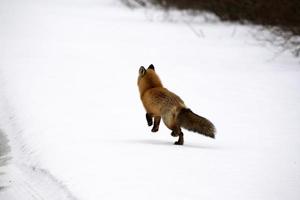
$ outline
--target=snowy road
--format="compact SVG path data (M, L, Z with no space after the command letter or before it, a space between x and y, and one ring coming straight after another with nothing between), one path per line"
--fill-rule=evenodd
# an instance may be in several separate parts
M191 22L173 22L161 20L164 16L160 11L139 9L131 10L113 1L82 0L70 1L0 0L0 132L8 138L11 150L5 154L11 158L8 165L0 166L0 199L10 200L19 199L64 199L68 200L125 199L157 199L190 200L207 199L214 200L225 199L298 200L300 196L300 92L300 62L286 52L275 57L276 48L261 46L252 36L252 27L221 23ZM158 133L152 133L146 124L145 115L139 96L136 83L139 66L147 66L153 63L165 86L179 95L193 111L208 118L216 125L218 131L216 141L185 131L185 146L175 146L169 130L162 124ZM195 34L197 30L203 33L201 37ZM4 143L1 136L1 151Z

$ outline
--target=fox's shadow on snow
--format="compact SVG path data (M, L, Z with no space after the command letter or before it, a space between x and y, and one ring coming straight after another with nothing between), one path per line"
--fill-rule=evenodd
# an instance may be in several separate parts
M174 145L174 143L170 141L168 142L169 141L152 140L148 140L144 139L146 140L130 140L124 141L124 142L132 144L140 144L153 145L164 146L168 146L172 147L172 146L180 148L187 148L204 149L209 149L216 150L222 148L218 146L209 145L197 144L190 144L186 143L183 145Z

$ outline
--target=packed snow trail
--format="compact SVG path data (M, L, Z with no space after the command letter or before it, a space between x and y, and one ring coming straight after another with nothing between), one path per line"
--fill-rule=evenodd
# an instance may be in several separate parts
M0 87L0 125L6 132L0 130L0 199L7 200L39 200L43 199L62 200L76 200L77 198L72 194L68 188L48 171L44 169L39 168L39 165L29 158L33 157L29 146L22 141L22 132L17 124L17 120L12 111L6 98L3 94L5 93L2 87ZM2 78L3 78L0 73L2 86L5 85Z
M210 23L193 20L188 25L184 22L172 22L162 19L166 15L159 11L141 9L131 10L113 1L69 1L1 0L0 5L0 109L0 129L8 137L11 148L9 170L0 178L10 187L0 190L0 197L9 200L25 195L27 199L59 199L59 193L66 199L179 199L197 200L202 199L285 199L298 200L300 196L300 135L300 74L299 61L287 53L283 53L274 59L275 48L261 46L252 36L250 27L224 23ZM152 134L147 124L136 84L139 66L147 66L152 63L166 87L180 96L193 111L211 120L218 130L216 141L185 130L185 146L175 146L169 130L162 124L158 133ZM194 30L202 30L203 38L196 35ZM18 181L9 184L11 178Z

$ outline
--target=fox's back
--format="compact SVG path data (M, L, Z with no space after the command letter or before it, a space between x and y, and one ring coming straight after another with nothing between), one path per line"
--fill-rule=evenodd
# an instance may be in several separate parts
M144 106L147 111L147 112L151 113L156 116L161 116L166 114L170 112L173 113L178 112L176 111L184 107L185 107L184 102L177 95L162 87L156 87L154 88L148 89L143 95L141 98Z

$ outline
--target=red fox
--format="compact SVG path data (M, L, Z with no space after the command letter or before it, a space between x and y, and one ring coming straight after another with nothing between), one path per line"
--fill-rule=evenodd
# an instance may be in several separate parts
M174 137L180 137L174 144L179 145L184 145L184 139L181 127L191 131L197 132L206 136L213 138L215 138L215 134L216 130L214 125L210 121L203 117L199 116L186 107L183 101L180 97L175 94L164 88L157 74L156 74L154 66L151 64L146 70L142 65L139 70L138 82L138 86L141 100L146 111L146 119L149 127L153 125L152 132L156 132L158 131L161 118L166 126L171 130L172 130L171 135ZM154 117L154 123L152 122Z

